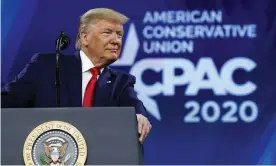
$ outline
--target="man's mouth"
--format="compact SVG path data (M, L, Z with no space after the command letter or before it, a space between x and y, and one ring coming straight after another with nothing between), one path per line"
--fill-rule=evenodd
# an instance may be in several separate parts
M117 53L117 49L108 49L109 51L113 53Z

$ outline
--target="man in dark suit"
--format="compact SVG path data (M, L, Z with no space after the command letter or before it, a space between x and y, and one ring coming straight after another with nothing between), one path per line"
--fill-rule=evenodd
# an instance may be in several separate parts
M80 17L79 30L76 42L77 53L73 55L64 55L60 57L60 80L61 84L60 91L60 107L78 107L129 106L135 107L137 114L138 128L140 135L139 141L143 142L151 129L151 125L147 118L143 115L145 111L143 104L138 98L134 90L135 77L129 74L111 69L108 66L117 60L121 51L123 32L123 25L129 20L126 16L113 10L104 8L99 8L90 10ZM10 107L56 107L55 66L55 54L36 54L16 78L4 87L1 94L2 100L1 106L5 108Z

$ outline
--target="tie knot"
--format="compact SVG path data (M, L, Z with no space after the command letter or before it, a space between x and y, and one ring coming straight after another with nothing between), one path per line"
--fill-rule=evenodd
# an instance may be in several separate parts
M90 69L90 73L91 72L93 76L95 76L99 75L100 71L100 69L96 67L94 67Z

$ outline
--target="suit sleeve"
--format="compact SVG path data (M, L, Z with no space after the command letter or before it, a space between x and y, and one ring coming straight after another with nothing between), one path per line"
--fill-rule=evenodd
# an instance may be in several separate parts
M5 85L1 92L1 107L4 108L17 108L30 107L34 101L35 100L35 96L36 86L35 80L37 76L38 70L38 64L39 54L35 54L32 58L31 60L20 73L16 76L14 80L13 80L9 83Z
M133 75L132 77L131 75L130 80L123 90L119 100L120 106L131 107L135 107L136 112L137 114L141 114L145 115L146 114L146 110L141 100L138 99L137 94L134 89L134 85L136 81L136 79Z

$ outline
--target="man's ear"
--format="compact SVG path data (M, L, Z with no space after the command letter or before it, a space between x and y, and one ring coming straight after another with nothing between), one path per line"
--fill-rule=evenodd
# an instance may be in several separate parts
M88 34L86 33L83 32L85 31L81 31L80 33L80 37L81 43L85 46L89 45L88 44Z

